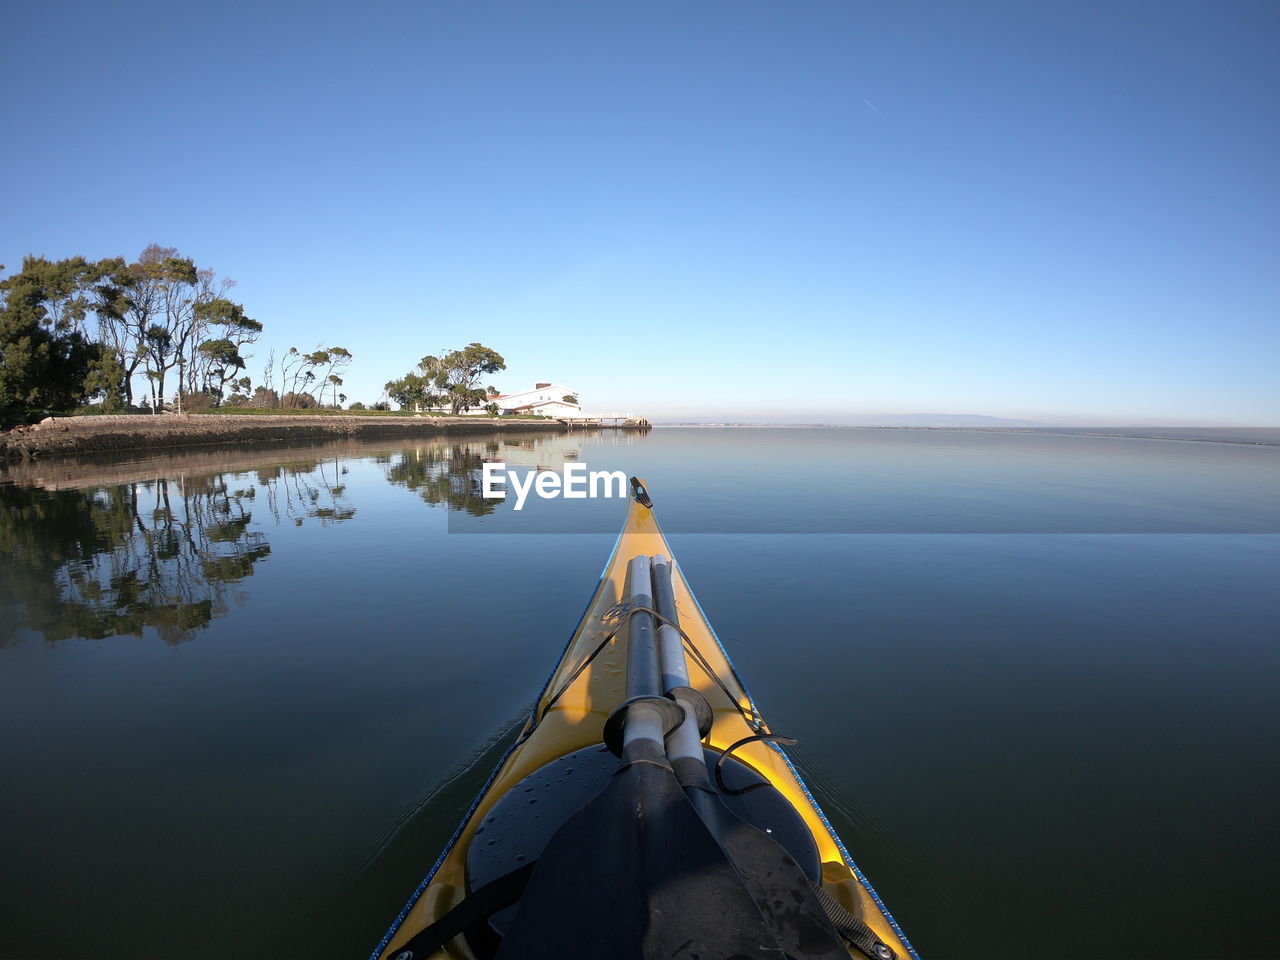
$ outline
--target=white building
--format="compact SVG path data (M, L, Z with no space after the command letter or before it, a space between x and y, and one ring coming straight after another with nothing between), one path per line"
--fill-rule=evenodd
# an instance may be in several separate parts
M502 414L530 414L553 417L582 417L580 405L576 401L577 393L561 383L537 382L532 389L516 393L489 398L489 402L496 404ZM576 402L569 402L565 397L574 397Z

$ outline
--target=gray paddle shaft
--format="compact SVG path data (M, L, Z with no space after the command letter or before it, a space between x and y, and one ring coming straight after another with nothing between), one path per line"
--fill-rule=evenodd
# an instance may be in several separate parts
M663 692L668 694L676 688L690 686L687 661L680 632L668 623L660 623L657 633L659 642ZM666 740L666 753L672 762L683 757L705 763L697 720L688 706L684 706L684 718L678 728ZM670 560L665 556L657 555L652 558L652 579L656 610L663 619L672 623L678 623Z
M662 692L657 643L652 615L646 612L637 612L630 615L628 627L627 700L662 697ZM662 746L664 727L661 715L641 701L627 710L623 726L623 745L639 739L653 740ZM630 602L636 606L653 607L651 584L650 562L647 556L640 555L633 558L628 565L627 592Z

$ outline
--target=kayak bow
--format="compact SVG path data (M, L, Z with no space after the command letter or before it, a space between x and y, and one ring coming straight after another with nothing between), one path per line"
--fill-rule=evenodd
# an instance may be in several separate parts
M373 960L481 960L535 957L562 958L752 957L805 960L916 958L914 951L825 818L781 744L760 715L670 553L643 482L632 478L633 496L623 528L590 603L515 744L506 752L447 847L373 954Z

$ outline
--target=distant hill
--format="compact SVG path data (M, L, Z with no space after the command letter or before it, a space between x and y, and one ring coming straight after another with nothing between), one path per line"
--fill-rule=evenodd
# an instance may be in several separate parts
M1040 433L1085 436L1190 441L1280 446L1280 428L1242 427L1106 427L1081 428L1056 428L1036 430Z

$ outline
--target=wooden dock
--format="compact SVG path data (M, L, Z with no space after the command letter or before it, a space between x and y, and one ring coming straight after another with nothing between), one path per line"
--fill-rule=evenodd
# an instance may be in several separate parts
M652 425L646 418L625 415L608 416L602 416L567 418L559 418L559 422L564 423L571 431L575 428L608 428L626 430L650 430Z

